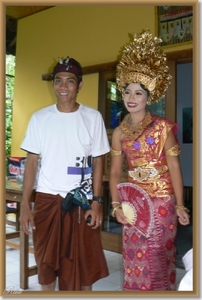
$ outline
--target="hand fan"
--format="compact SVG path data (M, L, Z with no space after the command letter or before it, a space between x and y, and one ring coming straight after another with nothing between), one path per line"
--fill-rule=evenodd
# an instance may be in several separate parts
M153 205L151 200L149 196L144 189L132 183L128 182L129 183L121 183L117 185L119 196L122 203L122 209L125 216L127 217L129 224L133 225L136 230L142 235L148 237L151 233L153 228L154 220L154 214Z

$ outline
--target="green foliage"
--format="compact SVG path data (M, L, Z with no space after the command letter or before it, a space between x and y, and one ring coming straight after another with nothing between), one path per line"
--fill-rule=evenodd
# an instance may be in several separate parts
M5 119L6 124L5 125L5 139L6 137L5 143L6 157L10 156L11 155L12 135L12 123L13 103L14 83L15 77L14 79L15 73L15 56L10 55L6 55L6 88L5 111L6 118ZM6 160L6 174L7 172L7 158Z

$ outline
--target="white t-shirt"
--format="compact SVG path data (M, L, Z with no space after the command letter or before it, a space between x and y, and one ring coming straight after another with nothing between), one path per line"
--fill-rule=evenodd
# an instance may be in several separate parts
M59 194L64 197L71 190L79 186L84 181L87 185L87 191L89 195L92 194L89 190L92 182L92 158L101 155L105 154L110 151L110 148L103 119L99 111L81 104L76 112L65 113L58 111L56 104L54 104L38 111L33 114L30 121L23 141L20 149L37 154L41 155L41 166L36 190L40 192L55 194Z

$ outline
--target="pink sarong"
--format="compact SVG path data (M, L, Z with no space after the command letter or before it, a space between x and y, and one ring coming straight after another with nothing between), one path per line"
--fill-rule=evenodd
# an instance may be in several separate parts
M149 237L145 237L135 230L133 225L123 225L123 258L124 280L124 290L132 291L136 290L155 291L159 290L163 291L170 290L176 290L175 282L176 276L176 267L175 263L176 259L176 247L175 242L177 227L177 220L175 208L175 196L167 196L169 197L157 198L151 198L154 208L154 224L152 232Z

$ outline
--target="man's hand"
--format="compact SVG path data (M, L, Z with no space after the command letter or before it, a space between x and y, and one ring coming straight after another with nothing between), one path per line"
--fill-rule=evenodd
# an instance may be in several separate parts
M29 229L29 224L31 224L32 229L35 229L35 226L32 212L29 206L23 207L22 205L21 210L21 212L19 220L22 230L28 235L32 234L31 233L31 231Z
M87 226L91 226L93 230L94 229L95 229L102 225L103 216L102 209L101 205L98 202L94 201L93 201L91 205L92 209L91 210L87 210L85 214L85 220L90 214L91 218L91 222L87 224L89 225Z

